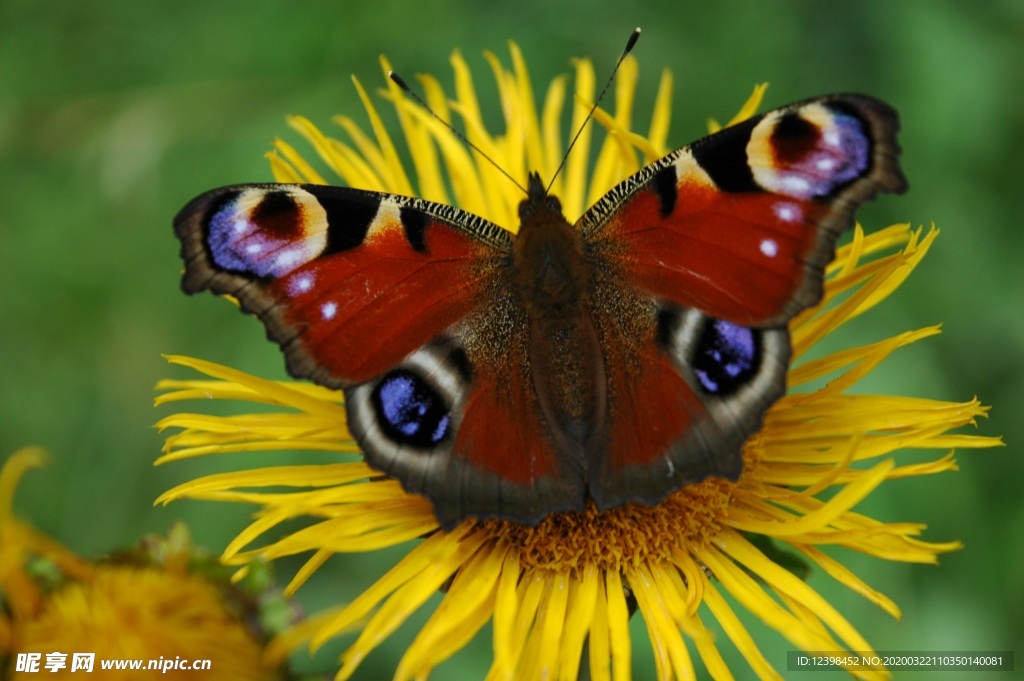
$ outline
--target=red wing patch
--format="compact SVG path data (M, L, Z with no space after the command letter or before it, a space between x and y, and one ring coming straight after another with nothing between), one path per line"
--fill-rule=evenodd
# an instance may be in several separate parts
M639 366L631 366L624 363L615 364L609 378L613 418L609 434L608 473L613 476L620 470L633 466L654 466L674 442L678 441L694 421L702 418L705 409L692 390L675 370L669 358L653 344L639 358Z
M516 378L479 375L477 370L473 388L467 398L463 418L454 446L454 454L477 469L496 475L508 483L526 486L534 484L540 479L555 476L561 467L555 456L548 436L539 422L537 409L528 377Z
M376 238L352 250L319 258L267 286L266 292L280 302L282 322L300 334L296 343L334 378L358 383L379 375L468 314L483 298L490 279L481 248L461 234L436 223L429 223L425 240L428 254L413 251L400 228L392 226Z
M654 192L640 192L608 228L618 237L610 251L621 254L620 260L631 283L641 290L688 307L695 307L710 315L746 325L763 324L779 316L793 298L804 278L805 263L812 257L817 235L811 227L826 209L814 203L785 200L770 194L727 194L691 177L681 179L678 188L680 199L669 220L660 214L660 203Z

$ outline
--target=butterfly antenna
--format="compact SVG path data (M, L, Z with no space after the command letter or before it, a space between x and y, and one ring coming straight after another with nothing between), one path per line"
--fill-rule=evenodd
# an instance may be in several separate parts
M503 168L448 122L443 119L428 105L426 101L415 92L411 88L399 75L390 69L386 75L408 95L412 98L433 117L440 122L456 136L487 161L510 180L527 195L527 190Z
M640 36L641 30L638 26L631 34L624 49L598 97L597 97L583 122L577 130L567 149L545 192L550 192L551 187L564 166L570 153L587 124L589 123L601 101L607 92L625 58L633 49Z

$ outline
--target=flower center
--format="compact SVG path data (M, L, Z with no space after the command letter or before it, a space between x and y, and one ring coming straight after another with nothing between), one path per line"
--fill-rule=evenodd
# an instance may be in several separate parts
M619 571L625 565L638 565L670 558L674 548L691 552L692 547L702 545L719 531L735 484L721 479L709 479L680 489L655 506L632 503L600 512L590 503L584 512L570 512L551 514L534 527L503 520L482 521L480 530L502 537L518 550L522 568L581 573L584 566L593 565L601 571Z

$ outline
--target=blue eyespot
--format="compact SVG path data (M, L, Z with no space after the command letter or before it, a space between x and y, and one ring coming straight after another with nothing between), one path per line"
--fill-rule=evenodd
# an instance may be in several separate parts
M750 381L757 373L760 363L760 336L755 330L722 320L709 320L700 337L692 364L696 376L701 386L707 393L719 396L732 394Z
M384 376L373 391L372 397L379 423L386 436L397 443L419 448L430 448L444 441L449 433L451 421L450 409L443 397L431 386L418 375L408 370L395 370Z

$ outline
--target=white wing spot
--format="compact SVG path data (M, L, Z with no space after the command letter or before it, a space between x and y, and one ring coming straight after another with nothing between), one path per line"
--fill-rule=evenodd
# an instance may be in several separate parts
M245 253L248 255L254 255L260 253L263 249L263 244L259 243L253 243L245 246Z
M821 158L816 163L816 167L820 170L831 170L835 165L835 161L830 158Z
M294 297L310 291L313 287L315 279L314 274L306 272L300 275L291 280L288 289L289 294Z
M760 251L765 255L769 257L775 257L778 253L778 243L772 239L763 239L760 244Z
M824 141L831 146L837 147L841 145L841 137L840 133L836 130L827 130L823 136Z
M774 214L781 220L787 222L797 222L800 218L800 212L797 206L790 203L777 203L774 207Z
M325 302L321 307L321 313L324 320L329 320L333 319L336 314L337 310L337 304L334 302Z

